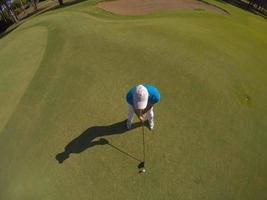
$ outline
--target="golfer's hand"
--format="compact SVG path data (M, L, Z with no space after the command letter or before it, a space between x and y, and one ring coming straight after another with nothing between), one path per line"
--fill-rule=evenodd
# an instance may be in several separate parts
M144 123L145 119L144 115L140 115L139 118L140 122L143 123Z

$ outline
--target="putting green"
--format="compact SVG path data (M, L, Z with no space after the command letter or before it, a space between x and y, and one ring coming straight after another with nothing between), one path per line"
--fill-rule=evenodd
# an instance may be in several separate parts
M16 200L47 199L152 199L217 199L231 199L236 200L267 199L267 152L266 148L267 136L267 103L266 84L267 24L265 19L226 4L208 1L230 12L228 16L203 10L180 10L176 12L124 17L112 14L95 7L96 1L86 1L72 6L54 10L31 18L0 40L0 100L0 199ZM132 85L145 82L154 85L161 91L161 102L155 106L155 130L153 134L146 129L146 174L138 174L138 161L121 152L124 151L138 159L142 159L142 136L140 127L125 132L122 121L127 117L127 106L125 100L125 94ZM64 155L64 147L73 153L60 164L57 160L59 155ZM101 143L100 137L109 141L110 145Z
M0 108L0 130L3 128L7 121L10 117L13 111L16 107L27 88L32 78L42 59L43 54L46 48L46 43L47 31L44 27L40 27L36 26L36 27L20 31L18 34L14 34L1 41L2 48L0 56L1 64L0 71L1 69L0 78L0 97L2 105Z

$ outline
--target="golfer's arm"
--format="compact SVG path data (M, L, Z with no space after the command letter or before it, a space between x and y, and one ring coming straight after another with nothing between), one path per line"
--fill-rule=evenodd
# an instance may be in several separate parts
M143 114L147 113L153 106L153 104L151 104L147 106L144 110Z
M134 107L134 111L137 116L140 117L140 113L138 112L137 111Z

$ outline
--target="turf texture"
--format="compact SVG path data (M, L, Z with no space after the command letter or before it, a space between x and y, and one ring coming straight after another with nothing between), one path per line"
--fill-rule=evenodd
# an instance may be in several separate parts
M0 39L0 200L24 200L121 199L139 199L224 200L228 199L261 200L267 199L267 133L267 67L267 24L265 19L226 4L210 0L209 2L228 10L229 16L205 10L181 10L174 12L158 13L142 16L118 16L94 7L96 1L87 1L68 7L53 10L26 20L16 29ZM156 86L161 92L161 102L155 106L155 128L154 133L145 128L146 150L146 174L138 174L138 160L142 158L142 131L138 126L129 131L125 130L124 121L127 115L126 92L131 86L140 83L149 83ZM64 150L65 146L67 152L71 152L68 158ZM136 160L125 153L132 155Z

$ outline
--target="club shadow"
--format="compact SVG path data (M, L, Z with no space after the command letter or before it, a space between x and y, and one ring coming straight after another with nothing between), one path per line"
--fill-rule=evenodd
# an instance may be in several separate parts
M105 140L106 143L111 147L124 155L130 158L139 162L143 162L141 160L132 155L120 148L111 143L106 139L104 138L100 138L100 140Z
M102 138L102 137L111 135L122 134L127 132L128 130L126 126L126 120L122 120L124 121L119 122L106 126L94 126L89 128L82 133L82 134L75 138L66 145L63 152L57 154L55 158L59 163L63 163L65 160L69 158L70 154L77 154L82 152L89 148L90 148L96 145L104 145L108 144L114 147L115 149L115 146L109 143L106 139ZM131 129L134 129L139 127L143 125L139 122L137 123L133 123Z

